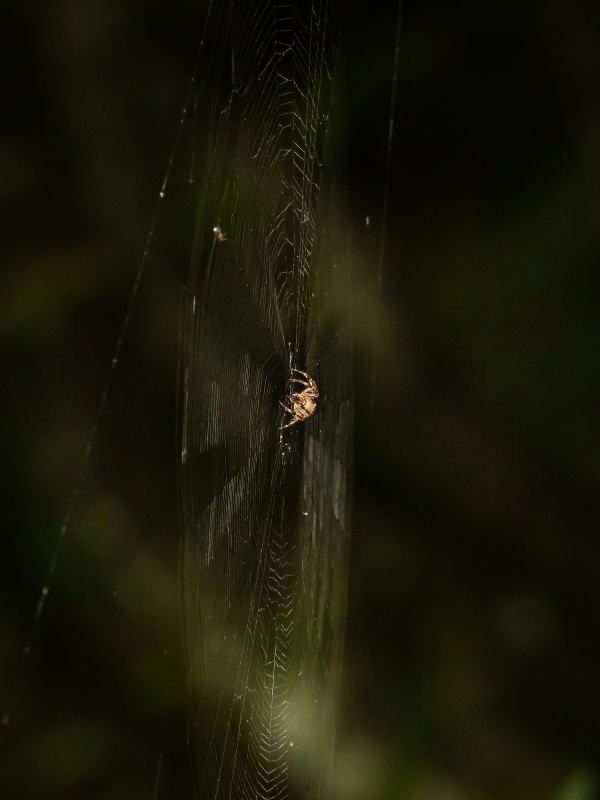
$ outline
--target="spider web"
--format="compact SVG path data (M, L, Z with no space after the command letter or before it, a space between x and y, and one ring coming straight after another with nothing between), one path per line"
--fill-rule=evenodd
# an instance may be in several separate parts
M325 798L332 756L344 621L349 532L349 473L352 429L350 268L337 182L338 102L333 80L337 42L330 1L279 5L261 0L219 4L210 17L197 73L212 87L209 100L198 99L198 114L207 133L193 255L185 303L182 357L181 507L184 536L182 565L189 679L190 735L200 798ZM289 419L278 403L300 386L290 382L292 367L308 372L316 380L320 395L314 416L281 431ZM212 231L218 225L226 238L221 242Z

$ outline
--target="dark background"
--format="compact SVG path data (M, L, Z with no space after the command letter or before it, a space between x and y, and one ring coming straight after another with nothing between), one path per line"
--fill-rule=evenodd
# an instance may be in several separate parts
M346 657L334 798L434 800L590 800L599 796L600 740L599 352L600 340L600 7L595 2L407 2L404 9L381 309L377 311L376 291L397 4L386 1L340 7L349 115L348 189L358 274L356 484ZM186 188L194 154L193 134L184 132L108 403L39 624L32 636L34 614L89 436L168 163L201 34L204 4L187 2L11 1L0 11L2 128L0 136L0 333L1 383L0 709L11 711L0 754L1 798L151 799L162 753L158 798L193 798L185 726L182 638L179 614L175 412L179 298L191 249L194 187ZM374 401L369 403L374 320L379 322Z

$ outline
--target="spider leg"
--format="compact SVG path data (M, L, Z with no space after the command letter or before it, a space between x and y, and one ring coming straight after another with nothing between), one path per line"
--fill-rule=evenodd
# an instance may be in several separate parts
M296 412L289 408L283 403L280 400L279 403L285 411L292 415L293 419L288 423L284 425L279 427L280 430L291 426L301 421L303 421L303 417L297 416Z

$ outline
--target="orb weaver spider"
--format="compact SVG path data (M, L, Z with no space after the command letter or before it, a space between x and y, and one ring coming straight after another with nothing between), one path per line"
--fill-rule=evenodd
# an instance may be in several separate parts
M318 388L314 379L307 373L293 368L292 371L301 375L305 378L290 378L290 382L295 382L300 384L305 388L301 391L292 393L285 399L291 404L291 408L280 401L279 402L283 409L288 413L292 415L293 419L285 425L280 426L280 429L284 429L309 418L315 412L317 405L316 401L319 396Z

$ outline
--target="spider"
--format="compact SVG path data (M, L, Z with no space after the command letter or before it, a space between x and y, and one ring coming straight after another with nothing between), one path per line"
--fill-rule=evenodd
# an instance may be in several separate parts
M217 225L213 227L213 233L216 239L220 242L226 241L227 239L225 232L223 232L219 225Z
M284 410L291 414L293 418L290 422L284 425L280 426L280 429L286 428L307 419L315 412L317 404L316 400L319 396L318 388L314 379L306 373L296 369L291 370L305 377L304 379L298 378L290 378L290 382L295 382L300 384L305 387L302 391L290 394L286 399L291 404L291 408L279 401Z

